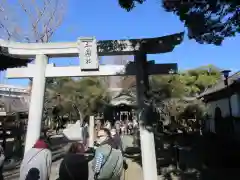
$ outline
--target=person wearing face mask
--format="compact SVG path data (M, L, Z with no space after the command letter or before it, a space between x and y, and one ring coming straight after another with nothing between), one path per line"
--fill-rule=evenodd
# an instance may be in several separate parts
M121 135L121 122L120 121L116 121L114 127L115 125L116 133L119 135Z
M123 169L125 166L123 155L121 150L117 148L117 147L111 136L111 132L107 129L102 129L98 132L97 136L97 140L98 146L95 151L95 156L93 162L93 168L94 176L95 180L120 180L120 179L122 175Z

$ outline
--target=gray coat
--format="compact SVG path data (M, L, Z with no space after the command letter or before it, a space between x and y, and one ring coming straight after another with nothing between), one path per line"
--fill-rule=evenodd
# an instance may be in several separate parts
M37 176L39 176L39 180L48 180L50 176L52 160L52 155L50 150L46 149L42 149L32 148L24 155L24 158L21 164L20 171L20 176L19 180L26 180L26 178L31 170L36 170L31 173L37 173Z

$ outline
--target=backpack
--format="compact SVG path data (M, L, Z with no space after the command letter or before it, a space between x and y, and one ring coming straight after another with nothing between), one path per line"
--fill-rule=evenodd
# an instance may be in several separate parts
M111 146L106 144L106 145L101 146L96 149L95 156L100 153L103 155L104 159L104 161L101 167L101 169L97 177L97 180L109 180L114 179L121 176L123 169L123 156L121 150L112 148ZM96 162L94 157L93 163L93 167L95 167Z

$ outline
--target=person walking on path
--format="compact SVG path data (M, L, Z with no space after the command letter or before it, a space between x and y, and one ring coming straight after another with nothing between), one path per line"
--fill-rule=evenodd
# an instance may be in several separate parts
M88 142L89 138L89 131L88 133L89 125L89 116L86 116L83 121L82 127L83 129L82 133L83 135L83 143L85 147L85 150L87 150L89 145L89 140Z
M111 131L111 135L112 139L115 144L116 149L120 149L123 153L123 145L120 134L118 134L116 129L112 129Z
M116 129L116 133L119 135L121 135L121 122L120 121L116 121L114 125Z
M123 155L121 150L117 149L117 147L115 143L111 137L111 132L107 129L102 129L98 132L97 137L97 139L98 147L96 148L95 155L93 162L93 166L94 178L96 180L120 180L121 177L123 172L124 164L124 160Z
M105 123L104 127L109 130L111 130L112 126L111 128L111 124L109 120L108 119Z
M98 119L97 121L96 119L95 126L95 130L94 139L96 139L98 131L100 131L100 130L103 126L102 122L100 122L102 121Z
M72 144L68 152L65 156L63 160L60 165L59 172L59 180L88 180L89 172L88 166L88 162L91 160L84 155L85 149L85 148L84 144L76 142Z
M24 156L23 160L21 164L20 171L20 176L19 180L49 180L50 175L51 171L52 158L52 154L47 144L42 140L38 140L35 144Z

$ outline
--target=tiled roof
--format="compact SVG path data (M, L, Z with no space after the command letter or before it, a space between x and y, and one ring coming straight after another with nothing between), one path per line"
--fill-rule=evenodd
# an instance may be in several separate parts
M132 105L136 105L136 97L133 95L123 93L119 93L118 95L114 97L110 103L111 104L115 106L117 106L121 104Z
M10 55L9 56L8 49L9 48L1 47L0 45L0 71L9 68L24 66L25 66L32 60L26 59L22 59L14 57Z
M226 87L224 83L224 80L220 80L217 84L211 87L206 89L203 93L199 95L199 98L203 97L207 95L212 94L221 90L225 89ZM235 82L239 83L240 81L240 71L237 72L228 78L228 82L229 86L233 84Z

